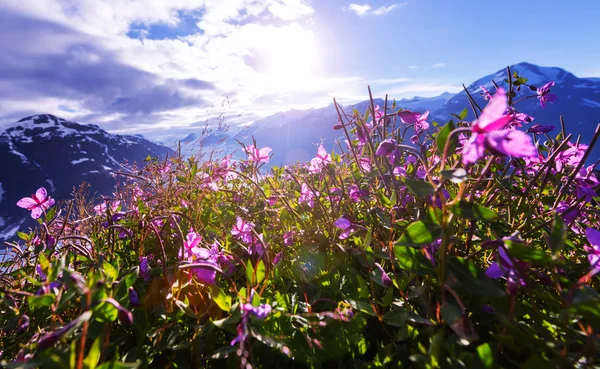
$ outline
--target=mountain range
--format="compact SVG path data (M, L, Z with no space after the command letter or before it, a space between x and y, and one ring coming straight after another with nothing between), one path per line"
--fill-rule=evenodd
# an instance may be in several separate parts
M557 95L557 101L549 103L542 109L538 99L534 97L536 93L523 86L515 101L526 96L533 96L518 103L516 107L518 111L526 113L534 117L532 124L554 125L555 129L549 134L554 136L560 132L560 115L564 117L567 132L572 133L575 141L580 134L583 143L589 142L600 119L600 78L580 78L560 68L554 67L543 67L524 62L510 66L511 70L528 79L527 84L539 87L550 81L556 82L550 93ZM336 140L342 139L343 132L331 129L338 119L336 110L332 104L324 108L281 112L256 122L237 133L233 137L248 144L254 136L260 147L268 146L273 149L272 162L276 165L309 160L313 157L320 142L329 150L334 148ZM459 114L464 108L468 108L467 120L474 120L466 92L462 91L456 94L447 93L434 97L418 97L396 101L396 107L422 112L430 109L430 118L443 125L455 114ZM507 72L505 68L483 77L467 86L467 90L480 106L484 107L486 103L481 94L481 85L490 91L495 91L494 82L501 86L506 84ZM365 101L344 107L345 112L351 112L353 108L364 113L370 105L370 101ZM590 163L600 159L600 143L594 149L589 159ZM224 151L229 152L236 149L236 141L228 140L228 146ZM383 106L383 99L374 99L375 104Z
M2 165L0 172L0 241L9 239L15 235L17 230L34 223L25 209L19 208L15 205L19 199L34 193L40 187L45 187L50 195L57 200L68 199L74 188L83 182L90 184L89 194L112 195L117 180L111 174L120 169L122 163L140 161L149 156L164 156L171 150L165 147L151 142L137 135L113 135L92 124L84 125L68 121L49 114L42 114L24 118L6 128L0 135L0 161Z
M2 166L0 173L0 241L14 237L16 230L33 223L27 211L14 205L19 199L35 192L38 187L45 186L53 197L59 200L69 198L74 187L85 181L90 185L90 193L109 195L113 192L116 181L112 173L120 169L120 163L139 161L149 156L163 156L173 151L158 143L147 140L140 135L121 135L111 134L92 124L85 125L67 121L49 114L41 114L24 118L0 131L0 162ZM180 142L191 147L202 145L205 152L215 150L223 154L232 153L243 156L236 140L249 144L255 138L259 147L270 146L273 150L272 164L277 165L310 160L315 154L317 146L322 142L328 150L334 149L337 140L343 139L343 131L332 130L338 119L333 104L323 108L280 112L233 132L219 130L207 135L201 131L192 131ZM542 109L537 98L528 98L517 104L517 110L535 117L533 124L555 125L555 129L550 135L556 135L560 129L559 116L563 116L569 133L574 133L574 140L581 135L581 142L588 144L600 119L600 78L580 78L560 68L539 66L527 63L512 65L510 69L529 79L526 83L539 88L550 80L556 83L551 91L558 99ZM396 107L420 112L430 110L430 118L442 124L469 106L466 91L455 94L447 93L434 97L417 97L396 101ZM503 68L468 85L467 89L481 107L485 106L480 86L494 92L493 82L503 86L507 71ZM343 107L347 113L354 109L364 112L370 107L370 100ZM600 143L594 150L588 161L593 163L600 158ZM517 99L536 93L524 86ZM375 99L375 104L384 105L383 99ZM466 119L474 119L470 110Z

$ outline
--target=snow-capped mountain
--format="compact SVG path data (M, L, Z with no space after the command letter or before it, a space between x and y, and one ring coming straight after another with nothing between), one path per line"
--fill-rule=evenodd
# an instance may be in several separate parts
M539 87L552 80L555 84L550 93L557 95L557 101L548 103L543 110L534 92L524 85L517 94L515 101L532 96L517 103L517 110L535 117L533 124L553 125L557 128L549 134L555 136L560 130L560 115L565 119L567 132L573 134L575 141L580 134L582 143L588 144L600 119L600 78L580 78L560 68L539 66L528 63L521 63L511 66L511 70L528 79L527 84ZM277 165L310 160L314 155L318 143L322 140L327 150L334 149L335 140L343 137L343 131L335 131L331 128L337 121L337 114L333 104L324 108L304 110L293 110L271 116L256 122L234 137L248 144L254 135L260 147L267 146L273 148L273 163ZM447 93L431 98L416 97L411 99L403 99L396 102L396 107L421 112L431 110L430 117L442 124L452 118L452 113L459 114L465 107L470 112L467 119L474 120L466 92L463 91L455 95ZM470 84L467 88L480 106L484 107L486 103L480 94L482 85L494 93L495 89L492 81L506 88L506 69L502 69L495 73L485 76ZM365 113L370 105L368 100L346 107L343 109L350 114L353 108ZM588 162L593 162L600 159L600 143L592 152ZM376 98L375 103L382 106L385 101Z
M575 141L580 134L582 143L589 143L597 125L600 121L600 78L580 78L563 69L555 67L543 67L524 62L511 66L511 70L528 79L527 84L537 87L541 87L549 81L555 81L555 86L551 88L551 93L557 96L557 100L546 104L545 108L541 107L539 101L536 97L528 98L516 103L516 109L535 118L532 124L554 125L556 129L549 134L554 137L560 130L560 115L564 117L567 133L572 133ZM495 89L492 80L500 86L506 87L507 70L503 69L495 73L481 78L469 85L466 89L482 108L486 105L482 95L480 85L493 92ZM452 98L441 108L432 111L432 116L442 122L449 120L452 113L456 114L462 111L465 107L470 107L466 92L462 91ZM524 85L513 100L518 101L528 96L535 96L536 92L531 90ZM600 159L600 144L594 148L589 159L590 163ZM468 119L475 119L470 108Z
M337 112L333 104L326 107L317 109L299 110L291 110L287 112L278 113L256 122L239 133L234 137L245 143L250 143L252 137L256 138L259 147L268 146L273 149L273 157L272 162L276 165L292 163L298 161L306 161L314 157L317 146L321 141L328 150L334 149L336 139L342 138L344 131L336 131L332 129L338 120ZM417 111L438 108L442 106L455 95L446 92L440 96L432 97L417 97L396 101L396 106ZM343 111L347 114L352 114L353 108L364 113L370 106L370 101L367 100L356 104L343 107ZM381 99L374 99L374 103L383 107L385 101ZM388 107L392 106L392 100L388 100Z
M40 187L46 187L50 195L57 200L68 199L74 187L85 181L90 185L90 194L99 194L110 195L113 191L116 181L111 173L120 169L121 163L139 161L149 156L164 156L170 149L151 142L138 136L112 135L94 125L84 125L72 122L50 115L44 114L24 118L6 128L0 135L0 162L2 166L0 173L0 240L12 237L21 224L30 224L30 217L27 211L19 208L15 205L18 200L33 193Z

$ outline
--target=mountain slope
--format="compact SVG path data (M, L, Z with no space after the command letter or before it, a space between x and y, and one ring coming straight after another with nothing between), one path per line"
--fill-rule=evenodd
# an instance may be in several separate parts
M52 197L58 200L69 198L73 188L84 181L91 185L90 192L111 195L116 182L111 173L120 169L120 163L139 161L148 156L163 156L171 150L137 136L112 135L94 125L83 125L45 114L24 118L13 124L0 134L0 160L2 167L0 174L0 240L12 237L19 225L30 219L28 212L15 206L18 200L35 192L38 187L45 186Z
M306 161L314 157L318 145L321 141L328 150L334 149L335 140L342 139L344 135L343 131L336 131L331 128L338 120L337 112L333 104L323 108L304 110L293 110L277 114L255 122L234 137L247 144L251 142L252 137L256 138L259 147L270 146L273 150L273 157L272 162L276 165L292 163L298 161ZM410 99L403 99L396 102L398 108L420 111L443 106L453 95L449 93L445 93L439 96L427 98L417 97ZM370 106L370 101L364 101L343 108L344 112L351 115L353 108L364 113ZM385 103L383 99L374 99L374 103L382 107ZM391 107L393 101L389 100L387 105Z
M547 103L546 107L542 109L537 98L528 98L516 104L516 109L534 117L533 124L553 125L557 128L549 134L555 136L560 130L560 115L564 117L567 132L574 135L574 142L580 134L584 143L588 143L597 125L600 121L600 78L580 78L560 68L554 67L543 67L524 62L511 66L511 70L528 79L527 84L539 87L550 81L554 81L555 85L550 92L558 97L555 102ZM480 85L491 91L495 91L492 79L500 86L505 86L504 79L507 79L506 68L495 73L481 78L469 85L467 89L471 95L481 107L485 107L485 102L481 95ZM443 107L432 112L433 117L445 122L450 118L452 113L458 114L464 107L470 107L467 94L462 91L448 101ZM537 94L524 86L517 94L515 102L524 97ZM590 161L600 160L600 144L591 152ZM470 108L467 119L475 119Z

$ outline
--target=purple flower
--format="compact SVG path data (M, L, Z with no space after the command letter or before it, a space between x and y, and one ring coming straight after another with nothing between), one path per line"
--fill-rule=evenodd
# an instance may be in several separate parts
M344 239L348 238L350 234L354 232L355 230L353 223L349 220L343 217L341 217L334 222L333 225L343 231L340 235L339 238L343 240Z
M293 244L294 240L295 232L293 231L288 231L283 234L283 242L285 246L290 246Z
M121 323L125 326L129 326L133 325L134 320L133 315L130 311L126 309L122 306L115 300L112 298L106 298L102 300L102 301L113 305L118 311L118 318Z
M419 132L425 130L429 128L429 123L426 121L429 115L429 111L422 113L413 112L409 110L403 110L397 113L403 123L408 124L414 124L415 128L415 131Z
M537 88L537 96L540 101L540 107L545 108L546 101L547 102L551 102L556 100L557 99L556 95L550 94L550 88L554 86L555 85L555 81L551 81L547 83L541 88Z
M263 149L258 149L253 145L249 145L247 146L246 146L245 150L248 156L248 161L252 162L263 163L268 163L270 158L269 155L272 150L271 148L267 147L261 148Z
M527 130L528 133L541 134L547 133L551 131L556 127L552 125L543 125L537 124L532 126Z
M237 216L236 223L233 228L231 232L232 236L237 239L245 243L250 244L252 241L252 231L254 227L254 223L244 221L241 217Z
M380 143L376 151L376 155L379 156L388 156L392 154L396 148L397 144L395 140L393 139L386 139Z
M137 293L134 289L133 287L129 287L128 292L129 301L132 306L137 307L141 306L141 301L140 303L139 297Z
M303 183L301 187L301 193L299 198L298 201L299 204L305 203L311 208L315 207L314 206L314 202L315 196L306 183ZM317 191L317 195L318 197L318 193Z
M462 150L462 160L463 164L469 164L474 163L482 157L486 148L496 155L509 155L518 158L528 157L536 155L537 151L530 137L524 132L516 130L502 130L511 121L511 116L503 114L507 108L507 99L504 90L499 89L484 109L479 118L472 126L472 134L469 140L464 146Z
M360 202L362 198L367 197L370 193L366 190L360 189L357 185L353 185L349 187L349 195L351 199L355 202Z
M492 97L492 96L489 92L484 86L480 86L480 89L483 91L479 94L485 99L483 100L489 101Z
M269 304L262 304L256 307L251 304L247 303L243 305L242 306L242 311L244 312L248 312L252 314L256 317L261 320L265 318L271 313L272 309L271 305Z
M506 246L503 244L499 246L495 255L496 261L489 266L485 273L487 277L496 279L499 278L505 278L507 281L507 291L511 294L515 294L520 286L525 286L525 281L521 274L521 270L527 265L523 262L513 261L507 251Z
M389 287L392 286L393 283L391 279L379 263L374 263L374 264L381 273L381 282L385 287Z
M588 149L588 145L582 144L573 144L570 142L568 142L569 148L565 150L558 155L555 160L557 170L561 172L562 166L566 165L577 166L583 158L587 149Z
M570 224L574 222L577 217L579 217L580 213L579 209L575 208L570 210L569 209L571 205L563 201L560 201L556 208L556 212L560 213L563 218L563 219L566 224Z
M36 193L31 195L31 197L25 197L18 201L16 205L27 210L31 211L31 217L34 219L39 219L42 213L46 210L51 207L55 204L55 200L48 196L46 189L43 186L36 191Z
M600 231L590 228L586 228L586 236L591 246L584 246L584 248L588 253L588 260L590 264L591 275L594 275L600 272Z
M23 315L19 321L17 331L17 335L26 331L30 324L30 319L27 315Z
M320 173L324 167L331 163L331 157L324 148L322 144L318 148L316 157L311 160L309 168L309 172L314 173Z
M149 262L148 257L144 256L140 258L139 267L139 272L144 281L148 282L150 279L150 273L151 269L149 265Z

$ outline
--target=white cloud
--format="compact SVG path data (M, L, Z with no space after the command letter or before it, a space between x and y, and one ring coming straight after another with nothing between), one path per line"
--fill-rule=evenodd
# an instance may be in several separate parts
M447 66L447 64L442 62L441 63L437 63L432 65L432 68L442 68Z
M346 9L347 10L354 13L359 16L369 16L367 15L380 16L385 15L389 13L393 10L401 6L405 6L409 3L405 2L403 3L393 4L386 6L382 6L375 9L370 5L366 3L362 4L351 3Z
M383 6L374 10L371 14L377 16L383 15L387 14L399 6L398 4L394 4L387 6Z
M353 3L348 6L348 10L355 13L355 14L359 16L363 16L368 15L372 8L369 4L357 4Z

